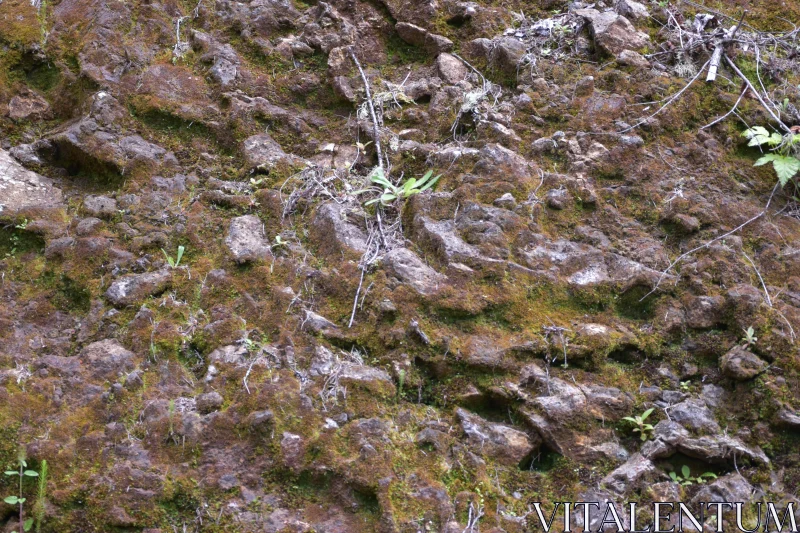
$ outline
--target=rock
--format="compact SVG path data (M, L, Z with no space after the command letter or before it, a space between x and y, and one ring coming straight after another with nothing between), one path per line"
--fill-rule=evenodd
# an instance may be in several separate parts
M311 332L312 333L322 333L323 335L330 331L339 329L337 325L326 318L307 309L303 323L303 329Z
M653 460L669 457L679 452L711 463L722 464L733 464L735 457L740 465L745 461L762 465L769 465L769 460L762 450L755 446L749 447L736 437L723 434L709 435L694 437L690 435L689 431L676 422L662 419L654 428L654 438L642 445L641 454Z
M232 46L228 44L216 45L207 53L200 57L201 61L213 63L208 72L215 81L224 87L233 83L236 79L239 72L240 64L240 60L236 52Z
M661 274L641 264L614 253L608 253L587 245L564 240L550 241L542 236L534 236L531 243L521 253L526 265L533 270L549 278L555 271L559 278L576 287L589 287L603 285L615 287L623 292L634 286L652 287Z
M311 223L310 232L310 238L320 252L328 257L340 257L343 253L360 258L363 253L367 251L367 236L363 229L349 220L347 211L336 202L327 202L318 208Z
M567 189L551 189L545 196L546 205L552 209L561 210L567 207L570 198Z
M617 56L617 60L620 64L641 69L649 69L651 66L650 62L643 56L639 53L632 50L626 50L621 51Z
M501 196L493 201L493 205L497 207L505 209L512 210L517 206L517 202L511 193L506 193Z
M453 42L443 36L431 33L419 26L405 22L400 22L395 25L395 29L402 40L409 44L423 48L428 52L435 55L452 51L454 46Z
M776 423L781 426L793 429L800 429L800 413L791 408L783 405L776 415Z
M707 433L716 433L722 431L712 413L703 401L698 399L690 399L672 406L669 410L670 419L693 431Z
M202 414L207 414L219 410L222 406L224 402L224 398L218 392L214 391L215 392L206 393L198 395L195 400L197 411Z
M456 414L472 450L478 454L492 459L509 466L516 466L541 444L541 440L533 438L526 433L505 425L490 422L459 407Z
M580 9L573 12L577 15L584 17L589 23L595 44L606 53L616 56L624 50L634 50L642 48L649 44L649 38L646 34L637 31L627 18L612 11L600 12L594 9Z
M614 7L615 11L620 15L633 20L647 19L650 15L647 7L641 3L634 0L616 0Z
M436 59L436 67L441 79L450 84L456 84L465 79L469 75L469 70L463 62L451 54L445 53L440 53Z
M129 112L112 96L108 92L101 91L93 95L91 102L91 110L87 115L47 139L48 143L41 145L40 153L50 160L53 165L65 168L69 174L84 173L99 181L116 182L121 180L124 176L142 171L153 171L163 165L173 165L177 163L175 157L162 148L147 141L138 136L120 137L120 130Z
M14 160L7 151L0 149L0 216L8 216L13 217L42 210L46 210L63 207L63 200L61 190L54 186L53 181L32 171L27 170Z
M87 368L91 369L94 378L103 379L113 379L134 369L134 354L122 346L115 339L107 339L105 340L93 343L85 347L78 356L81 361Z
M126 158L126 165L139 164L145 166L149 165L154 166L160 162L162 165L171 164L177 165L177 161L172 153L168 152L162 147L147 141L138 135L124 137L119 140L119 147L124 151Z
M97 196L89 195L84 198L83 207L84 211L91 216L101 218L112 218L117 212L117 202L112 198L104 196Z
M686 314L686 325L691 328L702 329L711 328L721 323L723 319L725 301L723 297L717 296L688 296L683 301Z
M405 248L396 248L385 255L382 263L388 273L411 287L421 295L429 295L436 292L446 281L446 277L425 264L415 253Z
M280 443L282 459L285 466L295 471L299 471L303 464L303 459L305 452L305 443L302 436L288 432L284 432Z
M78 357L63 357L52 355L46 355L36 360L34 369L47 369L52 375L61 376L70 376L78 374L81 369L81 359Z
M51 109L49 103L40 95L32 91L26 91L13 97L8 104L8 117L15 121L28 120L41 120L49 117Z
M698 219L685 213L671 214L667 220L673 224L678 231L687 234L695 233L700 229L701 225Z
M493 67L498 69L508 75L516 75L520 63L527 52L527 48L523 42L516 38L512 37L503 37L494 41L489 56L489 61Z
M342 361L332 352L323 346L317 345L309 370L309 375L313 377L327 377L335 374L339 383L343 385L348 383L376 393L389 395L394 392L394 385L388 373L384 370L348 360Z
M692 499L692 504L697 504L700 502L726 502L733 503L740 502L745 503L751 501L755 495L755 488L743 477L738 473L733 473L722 476L702 487Z
M247 170L259 170L268 171L280 165L292 165L298 163L299 159L294 156L286 154L280 145L267 133L262 133L250 137L245 140L242 146L242 150Z
M751 352L740 346L736 346L720 358L720 369L725 376L738 381L744 381L752 379L765 371L768 365L767 363Z
M172 272L166 269L163 269L158 271L125 276L114 281L104 295L117 307L122 307L136 304L148 297L157 295L167 289L171 283L172 279Z
M607 488L620 495L625 495L637 489L642 488L655 477L658 470L653 462L643 456L639 453L635 453L624 463L601 480L600 485Z
M235 262L240 264L267 259L273 257L270 245L266 237L263 223L256 215L246 215L235 218L230 222L228 234L225 239L225 244L229 250Z
M243 364L248 353L245 347L242 345L236 344L238 345L230 345L219 347L211 352L208 357L211 362L219 364L220 363L231 365L236 365Z
M247 427L254 431L260 431L262 432L268 429L273 424L274 418L274 414L272 410L266 409L268 410L256 411L251 413L246 417L244 422Z
M92 217L86 217L88 218L81 219L75 228L75 231L78 236L86 236L91 235L95 232L102 227L103 223L100 219Z

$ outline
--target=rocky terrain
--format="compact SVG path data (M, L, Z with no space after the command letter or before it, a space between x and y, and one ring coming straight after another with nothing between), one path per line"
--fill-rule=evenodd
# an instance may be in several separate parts
M740 134L756 124L774 131L799 125L798 0L757 3L743 18L740 2L602 1L591 4L558 0L146 0L2 0L0 15L0 464L15 471L22 450L32 471L50 470L41 492L34 477L1 476L0 491L27 498L21 514L44 532L520 532L530 530L532 502L763 501L800 502L800 211L793 182L781 187L771 166L752 166L762 153ZM0 531L20 531L20 505L0 504ZM402 187L430 171L439 178L429 190L404 195ZM716 81L704 82L716 43L723 54ZM384 187L373 183L378 167L398 192L381 203Z

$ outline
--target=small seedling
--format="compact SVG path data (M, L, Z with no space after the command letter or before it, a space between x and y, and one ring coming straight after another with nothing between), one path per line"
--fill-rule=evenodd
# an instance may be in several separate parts
M751 326L744 330L745 334L745 338L742 338L742 342L744 342L746 346L753 346L759 340L755 335L755 329Z
M642 441L645 441L652 437L654 426L645 422L647 418L651 415L655 408L651 408L639 415L632 417L624 417L621 419L632 423L636 426L633 430L634 433L640 433L640 437Z
M398 374L398 383L397 396L398 398L402 397L402 393L405 380L406 376L406 372L405 369L401 369Z
M46 460L43 460L40 467L40 474L38 480L37 500L33 507L32 511L35 520L37 533L41 531L41 526L45 513L45 504L47 496L47 487L46 489L48 470L48 464Z
M717 479L717 475L711 472L706 472L695 477L692 477L690 469L687 465L683 465L679 474L675 471L668 473L672 480L683 486L689 486L695 484L704 484L713 479Z
M271 246L272 249L279 249L283 248L288 247L289 243L288 241L282 239L281 235L276 235L274 241L274 242Z
M174 259L167 254L165 250L161 250L165 257L171 269L172 268L178 268L185 250L185 248L183 245L179 245L177 250L177 254Z
M682 392L689 392L691 387L691 381L683 381L681 382L680 383L680 388Z
M21 523L21 528L20 533L29 532L34 522L33 518L24 519L24 512L23 505L27 499L23 497L23 479L26 477L39 477L39 474L33 470L27 469L27 463L25 459L24 451L21 451L18 457L18 463L19 471L11 470L3 472L7 476L19 476L19 488L18 495L13 495L6 497L3 501L10 505L19 505L19 515Z
M418 181L415 177L407 180L401 185L395 185L386 178L382 170L378 168L374 170L369 180L375 184L383 187L383 192L379 198L375 198L366 202L365 205L371 205L379 202L383 205L388 205L398 199L406 199L413 195L421 193L431 188L440 179L441 175L433 176L433 171L429 170ZM375 190L373 189L364 189L355 192L354 194L359 194Z

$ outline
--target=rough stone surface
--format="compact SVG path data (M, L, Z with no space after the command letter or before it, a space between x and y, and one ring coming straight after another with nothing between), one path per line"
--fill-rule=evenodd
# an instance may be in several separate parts
M394 276L402 282L408 284L417 292L423 295L428 295L436 292L447 279L427 265L413 252L405 248L396 248L384 256L383 263L388 273Z
M625 50L635 50L645 47L649 42L648 35L637 31L626 17L611 11L600 12L594 9L582 9L574 12L585 18L590 24L592 34L596 45L605 52L615 56Z
M120 307L134 305L151 296L157 295L167 289L172 280L172 274L169 270L163 269L158 271L124 276L114 281L107 290L105 294L106 298L114 305Z
M27 170L14 160L7 151L0 149L0 216L12 216L29 211L59 207L62 203L62 194L60 189L49 179L36 173Z
M536 449L539 442L523 432L508 426L489 422L463 409L457 409L456 414L463 430L467 436L468 442L475 453L497 457L501 462L512 465L520 463L523 459Z
M78 357L85 366L89 368L93 375L98 378L111 379L128 372L133 369L135 357L133 353L126 349L113 339L108 339L87 345L80 353Z
M261 220L253 215L246 215L232 219L225 240L225 244L232 256L234 261L241 264L271 258L272 252L264 230L264 226Z
M738 381L743 381L751 379L766 371L767 363L748 350L738 345L725 354L720 360L720 369L724 375Z

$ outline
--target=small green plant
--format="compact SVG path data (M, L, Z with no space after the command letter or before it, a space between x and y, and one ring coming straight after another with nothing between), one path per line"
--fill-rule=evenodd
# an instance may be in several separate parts
M744 131L741 135L749 139L748 147L765 146L772 152L766 154L756 161L755 166L760 166L768 163L772 164L781 185L784 186L800 172L800 160L797 156L800 145L800 133L789 133L785 135L775 132L770 133L767 129L761 126L755 126Z
M33 507L32 511L35 521L37 533L41 532L41 526L45 513L45 506L47 498L47 486L48 464L46 460L43 460L40 467L40 471L38 481L37 500Z
M183 245L179 245L177 250L177 254L175 258L173 258L167 254L165 250L161 250L165 257L171 269L172 268L176 268L179 266L185 250L185 248Z
M285 249L289 247L289 242L283 239L280 235L276 235L273 244L271 245L271 249L280 251Z
M680 474L674 471L670 472L669 475L672 480L683 486L689 486L695 484L704 484L713 479L717 479L717 475L711 472L706 472L701 474L696 477L692 477L690 469L687 465L683 465Z
M682 392L689 392L691 388L691 381L683 381L681 382L680 383L680 388Z
M19 486L18 495L12 495L4 498L4 502L10 505L19 505L19 516L21 527L20 533L29 532L34 522L33 518L24 519L24 504L26 500L23 496L23 481L25 477L40 477L36 471L28 469L26 460L24 450L21 450L18 456L18 470L11 470L3 472L7 476L19 476Z
M754 345L759 340L755 335L755 329L751 326L744 330L745 336L741 340L745 345L749 347Z
M398 384L397 395L398 399L402 397L402 393L405 379L406 377L406 373L405 369L401 369L398 374Z
M47 0L42 0L40 4L38 15L38 19L40 28L40 43L43 47L45 45L48 37L47 24Z
M645 441L652 437L654 426L651 424L646 423L647 418L654 412L654 408L650 408L641 414L633 417L624 417L621 419L632 423L636 426L633 430L634 433L640 433L640 437L642 441Z
M398 199L402 200L425 191L433 187L442 175L433 176L433 171L429 170L418 180L415 178L410 178L400 185L395 185L387 179L381 169L377 168L373 172L370 178L371 182L384 188L380 197L367 201L364 205L371 205L379 202L383 205L388 205ZM373 189L364 189L355 192L354 194L359 194L375 190Z
M168 443L170 440L176 445L179 443L178 436L175 430L174 420L176 409L175 401L171 398L168 404L168 434L166 440Z

